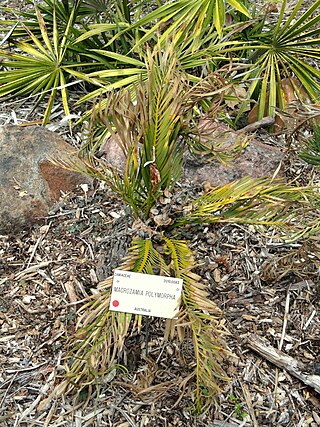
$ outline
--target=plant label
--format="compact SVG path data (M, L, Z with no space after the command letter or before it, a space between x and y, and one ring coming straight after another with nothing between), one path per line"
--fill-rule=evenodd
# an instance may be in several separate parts
M110 310L115 311L159 317L168 318L172 319L176 317L179 309L180 299L182 288L183 280L178 278L145 274L128 271L115 270L113 279L113 283L110 304Z

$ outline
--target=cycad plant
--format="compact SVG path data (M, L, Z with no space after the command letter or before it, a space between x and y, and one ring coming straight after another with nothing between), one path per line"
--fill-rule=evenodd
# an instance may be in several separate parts
M101 119L123 152L126 162L123 168L117 168L91 156L74 160L58 160L59 164L105 181L120 198L130 207L135 220L136 228L145 238L134 237L126 258L119 268L142 273L177 277L184 279L178 319L167 320L163 332L165 339L182 343L187 337L192 339L193 361L188 374L182 381L191 385L195 410L199 412L212 403L212 398L219 389L219 381L224 378L223 359L228 356L221 310L210 300L206 282L195 273L196 264L194 255L183 235L185 226L229 222L279 228L279 237L289 236L296 238L319 229L319 218L310 227L306 226L306 214L312 216L315 211L314 204L318 198L313 188L297 188L267 179L256 179L246 178L212 190L195 199L185 197L182 201L177 201L175 184L183 172L184 137L190 118L190 89L174 55L174 46L164 51L156 49L148 54L147 80L135 85L134 103L129 90L111 93L104 108L100 112ZM118 364L125 339L133 329L140 330L146 318L141 316L109 311L112 277L99 284L98 290L81 309L76 333L69 341L70 349L65 382L58 387L59 391L88 388Z

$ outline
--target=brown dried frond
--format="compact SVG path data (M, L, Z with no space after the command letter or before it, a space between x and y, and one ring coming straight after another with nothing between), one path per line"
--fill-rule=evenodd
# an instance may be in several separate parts
M266 261L265 262L262 267L262 280L269 282L278 282L283 278L289 274L293 274L301 279L305 279L316 276L318 273L320 258L320 246L310 241L306 241L298 249L290 250L287 254L276 255Z

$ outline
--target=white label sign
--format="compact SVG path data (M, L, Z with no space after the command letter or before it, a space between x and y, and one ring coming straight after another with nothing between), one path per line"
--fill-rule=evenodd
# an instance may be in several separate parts
M183 280L176 278L164 276L159 276L119 270L115 270L113 280L113 284L110 303L110 310L152 316L167 318L175 318L178 312Z

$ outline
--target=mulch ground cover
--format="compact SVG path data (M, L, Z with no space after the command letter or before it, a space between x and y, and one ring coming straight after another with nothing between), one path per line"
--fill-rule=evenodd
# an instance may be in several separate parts
M319 353L320 337L319 282L320 248L319 235L304 242L284 243L252 226L222 225L206 225L186 229L185 234L197 256L198 266L197 271L209 285L211 297L223 311L223 321L229 333L226 338L231 354L224 367L230 379L221 383L221 390L211 408L199 417L190 411L193 398L192 391L181 386L181 380L192 372L192 343L186 341L183 349L174 342L165 342L163 338L163 320L154 318L138 334L135 330L126 341L122 356L129 371L112 370L94 390L92 395L51 397L55 386L61 381L68 352L67 339L75 330L78 310L86 297L94 292L99 282L110 276L126 254L131 240L139 231L127 209L108 189L98 183L90 192L80 188L78 194L65 194L41 224L23 232L0 236L0 426L9 427L53 426L80 427L92 426L137 427L149 426L258 427L320 427L320 403L319 386L320 364ZM17 109L12 104L1 106L0 125L26 123L30 107ZM286 172L290 179L300 177L300 181L310 181L300 164L294 168L291 163ZM180 190L191 195L205 190L187 181L180 184ZM73 143L81 141L76 133L72 138ZM276 138L274 142L282 145L284 141Z
M67 337L74 331L78 308L85 297L91 294L99 282L109 276L120 263L136 230L135 224L125 208L106 188L100 187L88 194L80 189L78 195L65 195L40 226L18 234L0 237L0 331L0 419L3 426L249 426L319 426L320 397L314 389L254 351L249 346L260 336L273 347L281 350L303 364L310 374L319 372L319 242L317 238L309 241L285 244L262 234L252 226L201 226L186 230L186 238L191 238L191 246L196 252L199 264L198 271L210 286L211 297L223 311L225 324L230 334L226 337L232 356L227 362L226 370L231 379L222 383L214 407L197 418L190 411L193 394L178 387L192 364L192 344L187 342L183 350L174 343L164 342L159 318L150 322L147 330L132 334L126 342L124 359L130 372L113 371L90 399L79 404L69 395L47 400L63 371ZM189 183L184 183L189 192L203 191Z

